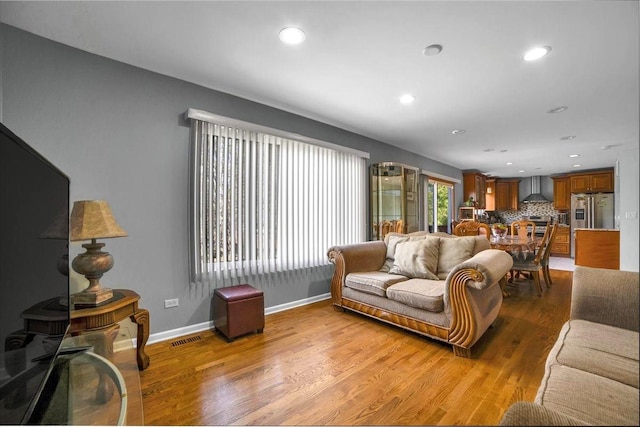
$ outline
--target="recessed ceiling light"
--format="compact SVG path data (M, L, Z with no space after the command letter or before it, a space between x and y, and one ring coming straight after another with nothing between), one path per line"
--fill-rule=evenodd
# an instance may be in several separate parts
M466 132L466 130L462 129L455 129L454 131L453 129L451 133L455 135L458 134L462 134Z
M423 54L426 56L433 56L437 55L441 52L443 48L442 45L436 44L432 44L423 49Z
M569 108L566 106L558 106L560 107L556 107L547 111L547 113L558 113L566 111Z
M572 165L574 168L579 167L581 167L581 164L576 164Z
M284 44L294 45L302 43L305 39L305 34L300 28L294 27L286 27L281 30L279 34L280 39Z
M526 172L524 171L526 170L522 170L522 169L517 172L522 173Z
M574 135L570 135L568 136L564 136L559 139L563 140L571 140L576 138L576 136Z
M541 46L532 49L526 52L523 58L526 61L533 61L541 58L546 55L551 51L551 47L547 46Z
M579 154L571 154L567 157L574 158L579 157Z
M513 163L511 162L507 162L506 165L513 165Z
M415 96L410 94L405 94L400 97L400 102L403 104L410 104L415 101Z

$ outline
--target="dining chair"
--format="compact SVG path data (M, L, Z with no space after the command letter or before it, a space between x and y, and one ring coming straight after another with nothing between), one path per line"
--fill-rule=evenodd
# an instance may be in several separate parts
M528 273L533 280L538 290L539 296L542 296L543 291L540 279L540 273L543 274L547 287L551 286L548 270L546 270L543 264L545 259L548 259L557 227L557 223L546 228L544 237L542 238L541 243L533 258L523 259L514 259L512 270L518 272Z
M396 221L395 220L394 231L397 233L404 233L404 221L401 219L400 219Z
M545 226L545 233L542 239L537 240L535 235L536 225L535 223L527 220L520 220L522 221L517 221L511 224L511 234L518 233L518 236L522 238L530 238L538 241L536 243L534 252L530 254L531 258L535 257L535 253L540 249L541 242L547 240L550 234L550 223L548 220ZM511 279L514 280L514 273L512 269L511 274ZM516 277L520 277L521 273L517 271ZM529 234L528 226L531 226L531 231Z
M551 231L548 240L546 251L543 255L542 262L543 269L544 279L547 285L547 287L551 287L552 283L549 266L549 261L552 248L554 242L557 234L558 225L557 223L552 226L547 225L547 228L551 228Z
M536 226L533 221L525 220L518 220L520 221L515 221L511 223L511 236L516 236L517 235L521 237L535 237L535 232ZM528 227L532 227L530 233Z
M384 239L384 238L389 232L393 230L391 222L387 220L384 220L379 223L379 233L380 239Z
M456 225L452 233L457 236L472 236L485 234L488 240L492 239L491 238L491 232L490 228L486 223L482 223L475 221L462 221L457 225Z

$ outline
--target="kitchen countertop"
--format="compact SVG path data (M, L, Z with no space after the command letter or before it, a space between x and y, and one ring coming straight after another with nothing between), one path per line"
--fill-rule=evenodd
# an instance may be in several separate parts
M587 231L606 232L618 232L621 230L617 229L601 229L583 228L574 228L574 231Z

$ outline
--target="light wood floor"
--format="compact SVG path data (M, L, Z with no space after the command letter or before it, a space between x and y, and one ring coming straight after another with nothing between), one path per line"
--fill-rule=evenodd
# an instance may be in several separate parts
M472 359L456 358L449 346L357 314L335 312L329 300L267 316L264 334L241 337L231 344L210 331L184 337L185 343L175 346L169 341L147 346L147 352L151 359L150 367L141 373L145 425L495 425L511 403L520 400L533 401L544 370L545 359L569 313L572 272L552 270L554 285L539 297L532 281L519 281L508 288L511 295L505 298L499 319L473 349Z

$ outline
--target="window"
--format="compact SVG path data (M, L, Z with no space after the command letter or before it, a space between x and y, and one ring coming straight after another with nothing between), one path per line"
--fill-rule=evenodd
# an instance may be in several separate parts
M331 144L190 109L187 113L192 125L191 148L191 282L216 282L232 279L327 266L327 251L331 246L363 241L366 237L366 153L348 149L338 150Z
M454 184L446 181L432 178L424 178L427 180L426 191L426 217L427 225L426 229L432 232L440 231L450 233L452 232L451 225L454 215L452 210L454 198Z

